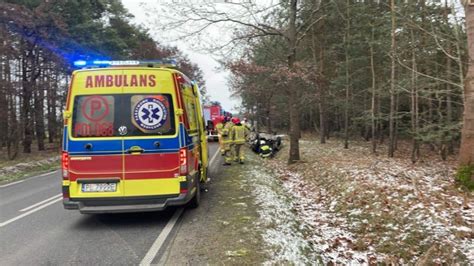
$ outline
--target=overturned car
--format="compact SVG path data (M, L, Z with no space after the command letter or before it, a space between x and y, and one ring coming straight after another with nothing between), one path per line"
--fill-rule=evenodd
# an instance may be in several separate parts
M262 157L264 158L268 157L272 157L281 149L282 145L282 138L280 135L254 132L249 139L251 149Z

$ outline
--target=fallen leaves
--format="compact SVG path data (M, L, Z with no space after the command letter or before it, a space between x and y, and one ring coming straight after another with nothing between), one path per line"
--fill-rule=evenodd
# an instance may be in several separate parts
M305 224L304 228L309 228L307 238L312 242L315 249L321 251L323 260L327 263L363 263L374 264L378 262L407 263L416 263L428 253L431 246L435 243L451 247L452 255L448 251L442 252L435 258L428 255L428 260L435 264L437 260L461 263L474 260L474 243L473 239L474 217L472 210L474 203L472 195L459 190L455 187L453 175L455 171L454 161L444 162L434 158L413 165L408 156L390 159L378 157L367 152L363 143L353 143L350 150L345 150L339 143L331 142L321 146L315 139L306 139L301 141L306 163L285 167L285 151L281 152L277 158L268 162L268 167L273 170L289 194L293 195L295 211Z

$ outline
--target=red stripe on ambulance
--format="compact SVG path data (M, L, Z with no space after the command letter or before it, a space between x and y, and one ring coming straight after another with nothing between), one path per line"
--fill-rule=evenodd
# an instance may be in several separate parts
M125 180L136 179L164 178L173 178L177 177L179 167L178 167L177 163L179 159L178 153L155 153L151 154L130 155L126 154L124 159L125 163ZM149 166L145 169L143 167L143 165Z
M70 180L75 182L77 178L106 178L119 177L122 179L123 175L122 168L122 154L115 155L105 155L83 156L70 156L69 162L69 166Z

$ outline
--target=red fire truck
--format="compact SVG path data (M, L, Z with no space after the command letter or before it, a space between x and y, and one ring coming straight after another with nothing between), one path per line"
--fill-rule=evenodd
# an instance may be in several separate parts
M219 121L220 117L222 114L222 107L219 105L213 104L215 105L207 105L203 106L204 112L204 118L206 122L207 134L207 136L208 140L212 140L217 141L218 139L218 134L216 128L216 126Z

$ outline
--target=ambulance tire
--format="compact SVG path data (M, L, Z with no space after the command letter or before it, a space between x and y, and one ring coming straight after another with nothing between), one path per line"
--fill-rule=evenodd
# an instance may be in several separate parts
M195 186L196 192L193 198L189 201L188 206L189 208L194 209L198 207L199 207L201 199L201 188L200 175L198 174L196 174L195 179Z

